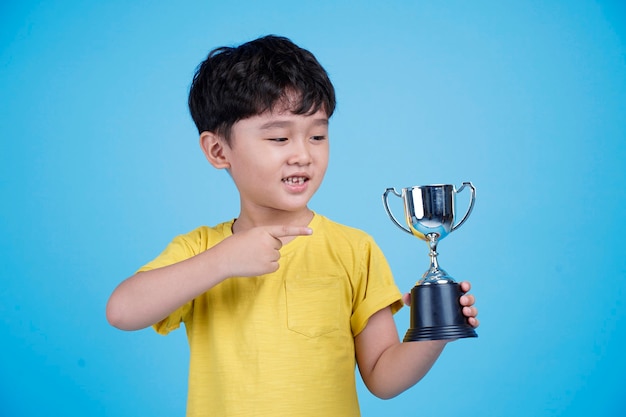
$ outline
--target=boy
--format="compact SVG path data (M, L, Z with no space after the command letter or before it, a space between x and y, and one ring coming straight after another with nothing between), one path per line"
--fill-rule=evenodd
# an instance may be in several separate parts
M236 219L211 227L201 227L185 235L176 237L162 254L116 288L107 304L107 318L113 326L129 331L151 326L164 335L184 322L191 351L187 416L359 416L354 370L356 364L369 391L382 398L391 398L412 386L424 376L444 348L445 341L400 343L392 315L402 306L402 296L395 285L385 258L369 234L334 222L310 210L307 204L322 182L328 162L328 121L335 108L335 91L325 71L312 54L284 38L269 35L234 48L218 48L199 66L190 89L189 108L200 135L200 145L208 161L216 168L228 170L240 194L240 213ZM460 299L469 323L478 327L473 295L465 295Z

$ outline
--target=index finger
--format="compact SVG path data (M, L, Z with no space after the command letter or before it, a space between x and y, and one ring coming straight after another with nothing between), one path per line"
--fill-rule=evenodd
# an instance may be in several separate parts
M291 226L284 225L280 226L273 226L267 229L270 234L274 237L277 238L294 236L311 235L313 232L311 228L303 226Z

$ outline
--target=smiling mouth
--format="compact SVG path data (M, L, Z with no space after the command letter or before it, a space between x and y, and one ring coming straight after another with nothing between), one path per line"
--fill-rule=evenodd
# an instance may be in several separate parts
M303 177L299 176L297 177L288 177L283 179L282 182L283 182L289 185L301 185L305 183L308 179L307 177Z

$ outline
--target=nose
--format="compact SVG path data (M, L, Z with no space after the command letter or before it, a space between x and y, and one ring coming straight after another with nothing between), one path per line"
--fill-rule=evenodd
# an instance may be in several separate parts
M291 143L290 156L287 162L292 165L302 165L300 166L309 165L312 161L311 149L309 149L310 145L307 140L303 139L304 140L293 140Z

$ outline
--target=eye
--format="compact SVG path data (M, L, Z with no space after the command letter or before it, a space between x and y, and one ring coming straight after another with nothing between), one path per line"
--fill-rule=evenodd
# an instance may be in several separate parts
M311 140L312 139L314 141L322 141L327 139L326 136L319 135L317 136L312 136Z
M289 139L288 138L280 137L278 138L271 138L267 139L270 141L277 142L285 142Z

